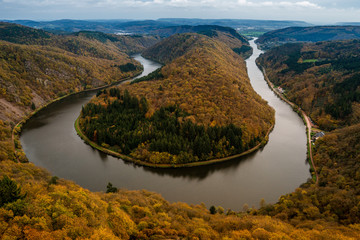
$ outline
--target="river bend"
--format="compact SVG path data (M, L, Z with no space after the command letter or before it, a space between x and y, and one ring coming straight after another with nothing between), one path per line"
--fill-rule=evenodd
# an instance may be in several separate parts
M274 129L270 135L268 144L262 149L244 157L213 165L180 169L156 169L135 165L104 154L87 145L78 137L74 128L74 123L80 112L82 106L87 103L97 91L92 91L71 96L51 105L31 119L25 124L20 139L24 150L30 162L45 168L58 177L72 180L78 184L93 191L105 191L107 183L111 182L114 186L131 190L145 189L159 193L168 201L181 201L191 204L205 203L208 207L212 205L221 206L226 209L241 210L245 203L250 206L257 206L263 197L267 203L275 203L281 195L291 192L310 177L309 167L306 163L306 138L305 127L300 117L292 111L291 107L279 99L268 87L261 72L255 64L255 59L262 53L251 40L251 45L254 49L254 53L246 62L251 83L256 92L264 98L275 110L276 123ZM141 62L144 67L143 76L161 66L136 54L135 59Z

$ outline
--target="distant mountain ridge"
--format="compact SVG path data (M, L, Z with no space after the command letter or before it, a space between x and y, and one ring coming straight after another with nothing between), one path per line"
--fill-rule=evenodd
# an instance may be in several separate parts
M50 31L61 32L76 32L80 31L85 30L99 31L109 33L114 33L111 31L106 31L113 25L119 24L131 20L122 20L94 21L80 20L60 19L62 20L47 21L43 21L21 20L3 20L3 21L20 24L25 26L32 27L38 29L42 29Z
M315 42L324 41L339 40L360 39L360 26L315 26L313 27L291 27L283 29L271 31L264 34L255 41L264 49L268 49L272 47L281 45L285 43L294 42Z
M16 23L35 28L42 29L54 32L65 32L92 31L99 31L107 33L115 33L120 31L124 31L126 32L147 34L154 30L168 27L186 25L194 26L199 25L216 25L235 28L235 29L260 28L266 31L294 26L311 26L311 24L301 21L286 21L264 20L234 19L202 19L180 18L162 18L155 20L130 20L126 19L110 20L76 20L66 19L51 21L14 20L2 20L9 22Z
M360 24L360 22L338 22L340 23L336 23L336 25L351 26L359 26Z
M242 27L249 27L258 26L276 28L283 28L291 26L311 26L312 24L302 21L280 20L267 20L245 19L210 19L188 18L161 18L157 21L169 22L180 25L212 25L227 26L235 28Z

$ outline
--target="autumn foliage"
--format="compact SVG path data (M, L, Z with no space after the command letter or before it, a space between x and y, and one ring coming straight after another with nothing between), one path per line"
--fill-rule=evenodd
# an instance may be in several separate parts
M183 111L177 106L162 107L154 113L151 117L147 117L148 105L146 98L139 99L129 94L126 89L123 94L118 88L112 88L98 92L97 96L104 95L109 96L114 98L111 104L105 105L90 103L82 108L79 124L82 132L92 141L104 147L109 148L113 151L132 156L133 158L154 164L170 164L174 165L207 160L238 154L244 151L254 147L258 144L259 139L255 138L248 143L245 143L242 138L242 129L231 124L224 126L209 126L205 127L194 123L187 118L189 114Z
M354 124L359 122L360 116L359 104L360 100L359 83L360 76L359 72L360 68L359 54L360 44L360 40L350 40L348 41L337 41L313 43L307 43L289 44L270 50L260 57L259 62L264 67L269 78L274 84L283 88L288 99L296 104L306 111L320 128L327 130L331 130L341 126Z
M253 216L243 213L217 211L214 215L203 204L197 205L190 205L183 203L171 203L165 200L158 194L145 191L130 191L121 189L114 193L94 193L82 188L70 181L59 179L54 182L48 173L30 163L18 164L11 161L2 161L0 165L0 177L6 175L21 187L21 194L26 194L25 198L6 204L0 208L0 236L4 239L157 239L287 239L356 239L360 237L359 225L342 226L320 222L304 224L300 227L296 228L288 223L266 216Z
M339 223L354 227L360 223L360 193L359 189L360 183L359 144L360 140L359 109L359 50L360 44L359 40L321 42L314 44L307 43L286 45L268 51L260 58L259 63L264 66L271 81L285 90L285 95L307 112L320 127L326 130L331 130L312 144L314 161L319 177L319 181L316 185L310 180L294 192L281 197L278 203L262 207L257 213L274 216L280 219L288 221L295 226L300 227L312 225L320 225L324 222L335 224Z
M151 163L166 163L177 164L224 157L240 153L254 147L262 141L274 122L274 112L253 90L248 79L243 59L221 42L198 34L180 34L169 38L147 50L144 55L166 64L154 78L132 84L124 85L99 93L97 98L92 99L91 103L83 109L80 124L89 138L101 145L108 144L114 150ZM144 116L139 116L131 112L133 117L119 117L127 106L131 106L132 101L139 110L133 109ZM170 107L176 109L169 112L169 120L158 116L167 115L160 112ZM134 119L140 120L130 125L134 128L124 132L122 128ZM116 104L118 110L113 109ZM155 127L160 124L165 126ZM191 129L195 134L190 134ZM170 120L171 115L175 119ZM151 123L145 119L150 119Z
M68 94L109 84L134 75L140 72L142 68L140 64L126 54L141 50L157 41L156 37L134 37L118 36L92 32L82 32L69 35L55 35L45 31L26 27L20 25L0 22L0 154L0 160L9 159L26 159L22 152L16 157L13 151L13 143L11 139L11 131L15 123L34 110L57 98ZM16 139L14 144L19 145Z

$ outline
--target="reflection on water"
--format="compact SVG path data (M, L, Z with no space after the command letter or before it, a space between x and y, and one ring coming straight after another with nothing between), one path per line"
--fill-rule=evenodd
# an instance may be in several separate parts
M262 52L256 49L252 57L247 60L248 71L253 87L276 111L276 123L274 129L269 137L269 143L262 149L250 155L218 164L191 168L169 169L158 169L139 166L99 152L83 142L76 134L73 125L80 112L82 105L86 104L97 91L74 95L53 104L48 108L42 111L27 123L21 135L21 142L29 160L38 166L46 168L54 175L72 180L84 187L94 191L105 191L108 182L119 188L134 189L145 189L161 193L168 201L181 201L197 204L203 202L208 206L212 205L221 206L235 210L240 210L244 204L257 205L262 197L268 202L275 202L280 195L290 192L304 182L310 175L306 163L306 138L304 125L299 117L294 113L290 107L278 99L271 91L266 84L261 73L255 64L255 59ZM139 54L133 57L144 65L145 75L161 66L157 63L144 59Z
M206 178L216 171L221 171L225 174L232 174L239 167L246 162L249 161L255 157L256 153L252 153L247 156L211 165L205 166L200 166L188 168L163 169L147 167L144 167L144 171L150 172L156 174L160 176L170 176L174 178L180 178L192 180L196 180L200 181Z

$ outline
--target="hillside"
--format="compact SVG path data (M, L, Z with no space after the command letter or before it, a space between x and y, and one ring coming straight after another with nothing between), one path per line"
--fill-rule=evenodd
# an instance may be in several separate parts
M29 106L34 102L35 106L39 106L51 99L67 94L70 90L74 92L107 84L133 75L135 73L121 71L120 66L130 63L134 65L136 70L140 70L141 66L137 63L124 55L117 56L118 59L112 60L90 57L80 56L55 48L14 44L0 41L0 58L3 60L0 65L1 92L0 97L8 102L21 106Z
M271 31L266 33L259 37L256 41L262 49L268 49L272 47L281 45L285 43L304 42L315 42L324 41L339 40L360 39L360 26L315 26L313 27L292 27Z
M246 38L238 33L233 28L214 25L201 25L195 26L183 25L181 26L169 27L165 28L161 28L157 30L152 31L152 33L160 36L167 37L175 34L186 33L196 33L200 34L205 35L214 39L216 39L226 44L236 52L245 58L249 57L252 53L252 49L249 44Z
M0 151L0 161L7 158L14 159L13 146L10 133L15 123L34 110L57 98L68 94L109 84L133 76L141 71L142 67L127 55L126 52L141 51L157 38L142 41L140 36L135 42L129 38L115 37L114 44L110 35L92 32L87 33L83 32L68 36L58 36L44 31L9 23L0 23L0 123L2 133ZM23 154L16 158L24 160Z
M297 227L307 225L306 221L312 221L314 225L324 221L358 225L360 221L359 215L360 193L358 189L360 184L359 147L360 136L359 99L359 55L360 40L355 40L312 43L288 44L269 50L260 58L258 63L263 66L269 78L274 84L283 88L285 96L303 109L321 129L327 130L326 135L318 139L312 144L314 161L319 177L318 185L310 181L302 186L293 193L281 197L279 203L262 208L259 213L276 217L290 222Z
M359 58L360 40L351 40L349 41L338 41L301 44L289 44L269 50L259 59L259 63L264 66L270 80L276 85L282 87L285 91L287 97L303 109L310 115L314 122L324 129L329 130L342 126L358 123L360 118L359 98L360 94L359 90L360 62Z
M230 210L225 212L221 207L214 209L211 214L204 205L190 205L183 203L170 203L157 194L146 191L139 191L117 190L113 187L106 188L116 193L94 193L80 187L72 182L54 177L44 170L37 167L30 163L20 164L9 161L1 161L0 166L0 189L3 193L0 197L0 236L5 239L123 239L254 239L358 239L360 232L356 225L348 227L324 223L296 228L290 224L274 218L259 216L252 216L245 213L236 213ZM20 190L20 198L13 197L8 203L1 197L6 196L3 186L12 186ZM10 181L2 180L5 175L9 177Z
M130 54L140 52L154 44L160 40L158 36L150 36L134 35L128 36L122 35L108 34L100 32L90 31L82 31L69 34L53 34L40 29L36 29L12 23L0 22L0 39L6 41L14 43L32 45L38 45L56 47L80 55L90 56L104 58L112 60L118 55L124 55L124 53Z
M177 34L155 45L144 52L144 56L166 64L151 81L143 81L102 92L83 109L80 124L87 137L102 146L110 145L114 151L126 154L146 162L155 163L181 163L194 162L217 158L225 157L243 152L262 142L274 122L274 111L253 90L247 76L245 63L241 58L222 42L197 34ZM132 123L128 122L131 117Z
M111 46L116 46L111 50L115 51L119 51L124 52L130 55L131 54L138 53L143 51L147 48L153 45L161 40L161 38L157 36L151 35L153 36L147 35L124 35L106 34L101 32L87 31L82 31L71 34L73 35L92 40L96 40Z
M247 43L247 42L246 38L245 38L236 32L233 28L225 27L214 25L200 25L194 26L184 25L180 25L182 26L169 27L158 29L152 32L159 36L168 37L175 34L186 33L197 33L209 36L210 37L216 36L216 32L223 32L229 34L231 37L239 39L242 43Z

